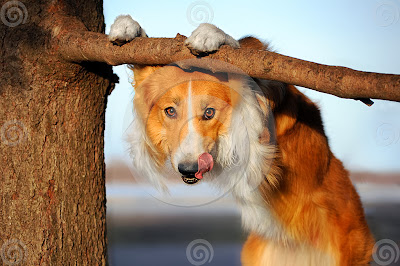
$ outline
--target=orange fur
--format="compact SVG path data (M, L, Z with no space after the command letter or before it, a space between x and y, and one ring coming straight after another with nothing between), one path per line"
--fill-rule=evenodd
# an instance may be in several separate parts
M343 165L331 152L324 132L319 110L309 99L297 90L294 86L288 85L283 99L279 91L265 92L270 95L274 112L279 158L273 163L281 169L281 178L278 189L272 192L262 193L266 203L276 217L283 225L286 232L296 243L309 245L313 249L320 250L332 255L336 265L367 265L370 260L374 241L366 222L359 196L356 192ZM264 249L268 245L274 245L273 242L251 235L244 246L242 257L243 265L262 265L260 259L260 249ZM264 192L269 190L265 188L268 184L266 183L259 189ZM278 261L274 265L281 265Z
M203 137L203 143L205 150L211 151L219 135L226 133L229 127L230 117L233 106L238 102L238 96L231 84L220 82L217 77L204 73L198 71L194 72L187 72L174 66L166 66L160 70L160 66L141 66L137 68L133 67L136 87L134 101L135 107L146 126L146 133L154 145L156 151L150 151L159 166L163 165L167 157L175 153L181 143L188 133L187 103L188 85L188 80L192 80L191 82L193 98L193 105L196 119L191 119L197 132ZM207 121L201 119L207 105L214 107L217 111L214 119ZM165 117L164 110L168 107L173 107L177 110L179 119L170 119Z
M265 208L269 210L282 227L289 240L287 243L274 239L270 239L251 233L243 248L242 255L242 263L249 266L274 265L366 265L370 260L373 244L373 239L366 222L360 200L342 164L331 152L325 135L319 110L311 101L293 86L279 83L267 86L264 80L254 79L266 96L257 95L257 99L263 112L267 113L269 108L273 110L278 154L272 165L272 173L280 172L279 182L273 184L265 170L265 179L259 188L265 203ZM221 82L216 76L200 72L186 72L175 66L166 66L159 72L160 66L134 67L136 88L135 107L144 124L148 126L146 132L155 147L155 151L149 151L160 167L171 154L178 148L179 144L187 133L184 123L185 119L175 123L162 117L164 109L169 106L175 106L179 115L186 115L180 108L185 104L183 100L187 94L187 79L193 80L193 93L198 97L194 105L201 106L201 101L207 101L218 107L220 117L214 121L196 121L195 128L207 140L204 145L213 145L219 134L225 134L229 125L229 117L238 100L237 94L231 88L232 84ZM266 46L254 38L247 38L241 41L242 48L257 49L266 49ZM267 142L272 138L267 126L259 138L261 142ZM203 111L195 108L194 112L200 116ZM183 129L177 137L176 128Z

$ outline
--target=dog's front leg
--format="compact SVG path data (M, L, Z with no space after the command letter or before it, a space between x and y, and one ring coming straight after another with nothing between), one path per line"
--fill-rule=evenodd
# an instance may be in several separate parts
M121 15L116 18L114 22L111 26L110 31L108 37L110 41L118 45L122 45L132 40L137 37L148 37L144 30L137 21L133 20L130 15Z
M201 23L192 33L189 37L185 42L185 43L193 52L198 53L208 53L216 51L223 45L228 45L234 48L239 48L240 46L239 42L229 35L214 25L207 23Z

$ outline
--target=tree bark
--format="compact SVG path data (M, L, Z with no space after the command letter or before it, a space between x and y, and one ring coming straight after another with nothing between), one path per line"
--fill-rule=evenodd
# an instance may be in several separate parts
M53 23L55 14L61 12L79 19L87 30L95 32L104 32L103 4L101 0L30 1L26 0L18 6L25 18L17 25L12 24L11 17L4 17L9 22L0 21L0 43L1 47L0 60L0 168L1 172L0 201L0 264L25 265L107 265L105 176L104 155L104 127L106 98L113 87L111 67L103 63L91 63L77 64L61 60L52 44L52 31L57 25ZM7 8L8 2L4 1L0 5Z
M396 101L400 101L400 75L375 73L359 71L344 67L323 65L286 56L273 52L249 49L234 49L224 45L220 50L207 57L211 59L221 60L240 68L247 74L252 77L279 81L308 88L340 97L356 99L371 98ZM104 34L81 31L66 31L57 36L60 56L70 61L77 62L104 62L111 65L130 64L165 65L183 60L196 58L184 44L185 37L178 34L176 38L137 38L121 47L111 44Z

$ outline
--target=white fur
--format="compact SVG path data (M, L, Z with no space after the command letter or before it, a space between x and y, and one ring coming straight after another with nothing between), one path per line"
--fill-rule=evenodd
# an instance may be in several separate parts
M265 201L257 188L264 180L263 170L263 166L267 163L271 164L274 156L275 147L270 145L264 145L259 142L259 138L265 126L265 118L253 92L247 86L240 91L242 101L235 109L232 115L230 130L228 135L219 137L219 145L217 161L225 171L218 177L209 182L214 183L220 187L229 186L241 209L242 213L242 224L245 230L253 232L265 238L288 242L289 240L281 225L269 210L268 204Z
M109 40L113 42L113 41L117 41L128 42L132 40L137 37L147 37L147 36L144 30L139 24L137 21L133 20L131 16L129 15L121 15L116 18L114 22L111 26L109 35L108 36Z
M257 188L264 180L263 169L266 163L271 163L273 159L275 146L261 144L258 139L264 129L265 117L256 99L255 93L248 87L243 87L240 92L242 101L233 111L229 133L219 137L217 144L217 155L215 159L215 170L206 173L204 180L226 192L231 191L239 204L242 211L242 219L243 227L247 230L269 239L273 239L285 243L290 241L280 224L269 210L268 203L265 202ZM167 186L165 182L168 173L156 167L148 151L152 148L152 144L147 138L141 119L135 118L129 141L131 146L131 154L134 164L138 171L160 190L167 191ZM189 139L185 145L190 148L194 141ZM177 159L179 155L174 160L174 164L178 163Z
M201 154L205 152L203 145L202 136L196 132L193 123L193 119L196 117L193 115L192 94L192 84L191 79L188 84L188 94L186 102L187 106L187 119L188 133L185 138L180 144L172 159L174 169L179 173L178 166L179 163L188 162L192 163L197 162L198 158Z
M221 45L227 45L231 46L235 48L240 48L239 42L214 25L207 23L202 23L194 30L190 36L185 42L186 45L195 50L202 52L210 52L218 50Z
M165 182L166 178L166 173L157 167L154 161L151 157L149 153L149 149L154 149L154 148L151 142L148 138L145 130L145 126L137 115L138 114L134 114L134 119L131 125L128 129L127 136L127 141L130 146L130 155L133 161L133 165L140 175L139 178L145 181L149 181L156 189L162 192L168 192L167 186Z

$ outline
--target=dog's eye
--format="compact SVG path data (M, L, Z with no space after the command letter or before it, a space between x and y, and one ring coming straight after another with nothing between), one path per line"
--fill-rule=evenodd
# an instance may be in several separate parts
M177 117L176 116L176 111L174 107L169 107L164 110L166 115L171 118Z
M215 113L215 109L213 108L207 108L204 113L203 118L206 120L212 119L214 117Z

